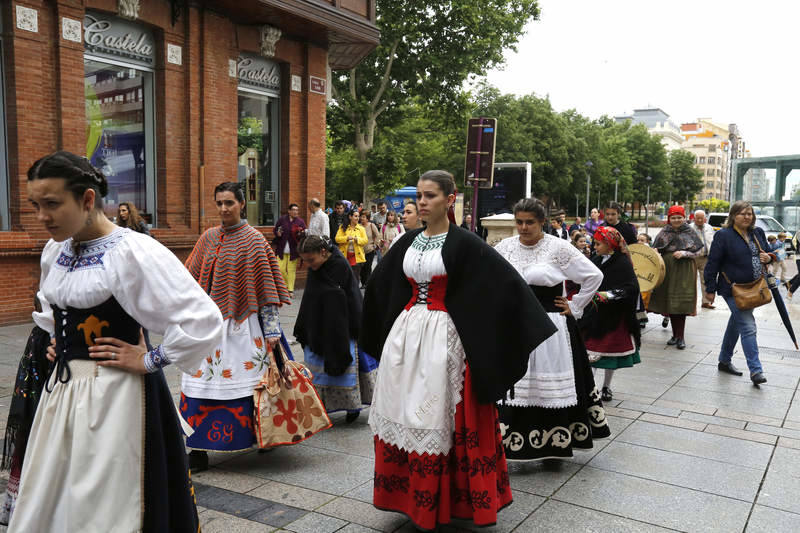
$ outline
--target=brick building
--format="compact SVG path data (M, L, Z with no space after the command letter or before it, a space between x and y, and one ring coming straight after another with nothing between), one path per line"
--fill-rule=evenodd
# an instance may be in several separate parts
M0 3L0 51L2 59L0 154L0 325L28 321L39 274L39 254L48 237L26 199L26 171L37 158L61 148L85 156L106 173L110 184L106 213L115 216L119 202L132 201L151 225L153 235L184 259L202 231L218 222L211 198L215 184L236 179L244 185L249 223L268 230L291 201L304 206L312 196L324 198L326 99L331 70L352 68L378 44L374 0L26 0Z

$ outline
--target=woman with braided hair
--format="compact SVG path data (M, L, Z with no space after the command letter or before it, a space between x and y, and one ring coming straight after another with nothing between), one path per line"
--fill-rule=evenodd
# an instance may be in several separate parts
M602 389L602 401L607 402L613 399L610 385L614 371L619 368L630 367L640 362L639 349L641 338L640 328L636 316L639 288L637 280L624 238L614 227L600 226L594 234L593 241L596 254L591 260L603 274L603 280L595 293L591 303L585 307L583 316L579 323L592 366L605 369L604 381Z
M94 531L196 532L199 527L193 488L189 479L179 419L161 367L173 363L186 373L195 373L203 358L220 340L222 320L218 309L170 251L151 237L115 225L103 214L103 199L109 188L104 176L85 159L68 152L56 152L40 159L28 170L28 196L38 219L52 237L42 251L40 293L42 312L35 316L36 322L56 340L47 350L52 364L34 417L22 466L19 493L9 532ZM148 351L142 335L143 326L163 336L162 344Z
M303 348L305 363L313 373L313 383L328 413L346 411L348 424L358 417L364 405L371 404L377 370L377 361L357 348L362 315L362 296L349 264L337 247L327 238L312 235L304 238L298 243L298 251L304 263L309 266L307 281L294 330L294 335Z

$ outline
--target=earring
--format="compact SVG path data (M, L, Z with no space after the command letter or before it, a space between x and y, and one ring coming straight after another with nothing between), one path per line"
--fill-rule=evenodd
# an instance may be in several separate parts
M91 215L89 215L86 220L86 226L91 226L93 222Z

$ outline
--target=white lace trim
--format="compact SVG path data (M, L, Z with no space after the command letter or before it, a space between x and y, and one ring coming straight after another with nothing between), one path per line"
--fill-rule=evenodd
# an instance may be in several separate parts
M455 425L455 414L457 406L461 401L464 382L464 374L466 367L465 352L453 322L449 319L447 333L447 363L448 385L445 395L445 407L448 411L448 427L444 428L422 429L410 428L384 417L375 410L370 411L369 424L375 435L384 442L411 453L436 455L448 453L453 444Z
M583 257L580 251L568 241L551 235L545 234L539 242L531 246L523 245L519 240L519 236L510 237L500 242L496 248L513 266L519 270L527 265L553 263L563 270L567 268L571 261L577 257Z

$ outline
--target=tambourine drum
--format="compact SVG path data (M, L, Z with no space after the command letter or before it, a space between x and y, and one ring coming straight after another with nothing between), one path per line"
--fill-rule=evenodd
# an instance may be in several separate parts
M666 271L664 262L660 254L654 249L642 244L633 244L628 247L641 292L647 292L651 291L660 285L664 280Z

